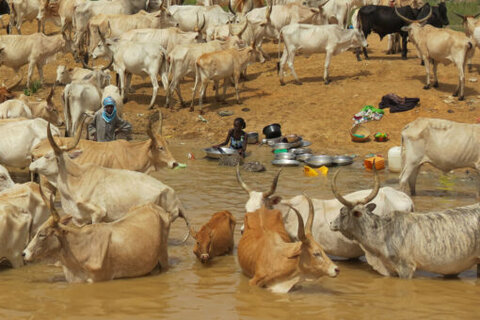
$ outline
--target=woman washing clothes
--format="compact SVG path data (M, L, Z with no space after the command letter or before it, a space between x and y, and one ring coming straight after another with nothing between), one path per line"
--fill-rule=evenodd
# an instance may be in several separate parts
M233 127L229 130L225 141L217 145L211 146L214 148L218 148L227 145L230 141L230 148L237 150L239 154L243 157L245 157L247 145L247 133L243 130L246 126L246 121L242 118L237 118L234 120Z

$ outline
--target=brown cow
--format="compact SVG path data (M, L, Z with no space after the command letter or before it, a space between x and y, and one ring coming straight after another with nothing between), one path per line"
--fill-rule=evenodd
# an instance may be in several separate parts
M17 82L7 87L4 83L0 88L0 103L4 102L4 101L12 99L16 97L16 96L11 90L19 84L20 84L23 78L21 77L20 77Z
M339 269L328 257L322 248L314 239L311 233L314 215L313 205L311 199L307 197L309 204L309 214L305 231L302 217L296 209L291 207L297 215L298 221L298 242L292 242L283 224L282 215L279 210L271 210L264 207L246 214L244 223L245 229L238 246L238 257L239 263L244 273L251 278L249 284L267 288L273 292L284 293L288 292L298 284L307 280L315 280L324 275L335 277L339 274Z
M226 254L232 252L234 245L234 230L236 223L234 216L228 211L223 211L214 213L210 220L197 232L193 230L190 231L192 236L196 241L196 243L193 252L202 263L206 263L214 257Z

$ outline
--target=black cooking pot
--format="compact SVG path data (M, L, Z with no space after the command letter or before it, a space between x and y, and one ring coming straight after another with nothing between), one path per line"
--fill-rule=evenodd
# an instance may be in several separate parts
M276 123L275 124L271 124L263 128L263 133L266 137L268 139L277 138L281 136L282 135L281 131L281 127L280 124Z

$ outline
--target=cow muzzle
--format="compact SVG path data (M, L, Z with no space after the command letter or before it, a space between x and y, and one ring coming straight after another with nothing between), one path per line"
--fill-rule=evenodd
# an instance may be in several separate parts
M200 257L200 261L205 264L206 263L207 263L209 259L210 259L209 254L201 254Z
M340 273L340 269L335 265L333 265L329 268L328 272L328 275L331 277L336 277Z
M31 262L32 260L32 256L30 251L28 250L24 250L22 253L23 260L26 262Z
M330 230L333 231L340 231L339 223L335 220L333 221L331 221L330 224Z

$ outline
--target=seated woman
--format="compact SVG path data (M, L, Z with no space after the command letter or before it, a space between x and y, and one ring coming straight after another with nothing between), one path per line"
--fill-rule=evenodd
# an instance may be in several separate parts
M234 120L233 127L229 130L225 141L222 143L213 146L211 147L218 148L227 145L230 141L230 148L237 150L239 154L243 157L245 157L246 150L247 146L247 133L242 130L246 127L246 123L243 118L237 118Z

